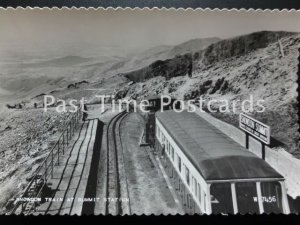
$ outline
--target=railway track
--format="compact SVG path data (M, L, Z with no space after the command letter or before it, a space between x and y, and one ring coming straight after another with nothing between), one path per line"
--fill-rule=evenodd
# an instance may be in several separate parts
M107 146L107 157L106 164L107 170L106 181L105 214L118 215L131 214L130 205L126 175L124 167L123 151L123 147L120 132L120 127L122 120L129 114L124 111L118 114L111 119L107 126L107 132L106 136Z

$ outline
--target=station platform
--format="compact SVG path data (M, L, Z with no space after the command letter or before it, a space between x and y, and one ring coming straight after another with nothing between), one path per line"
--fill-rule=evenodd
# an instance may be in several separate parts
M53 170L53 175L47 182L47 190L45 195L45 202L36 208L34 214L49 214L53 215L57 214L62 215L81 215L83 205L83 201L81 201L84 197L86 192L92 159L98 124L99 119L93 119L80 123L80 127L73 137L64 155L61 156L58 164L56 164Z

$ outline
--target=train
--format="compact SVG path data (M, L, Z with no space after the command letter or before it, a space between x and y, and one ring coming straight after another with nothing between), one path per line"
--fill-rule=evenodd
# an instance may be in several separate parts
M176 112L172 109L167 111L155 113L155 141L154 150L164 156L161 160L185 212L189 214L199 213L200 214L235 214L239 213L243 214L280 213L288 214L290 211L286 190L284 177L272 168L269 164L238 144L233 141L220 131L198 115L194 113L185 111L181 112Z

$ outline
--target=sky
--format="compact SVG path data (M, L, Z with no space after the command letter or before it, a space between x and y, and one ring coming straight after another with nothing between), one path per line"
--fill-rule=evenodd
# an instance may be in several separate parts
M280 30L300 32L300 12L242 12L194 11L156 10L152 11L146 10L102 10L74 10L42 9L26 10L20 9L14 10L12 9L6 10L0 9L0 52L11 51L18 51L18 49L23 49L23 51L63 51L74 54L86 51L100 51L104 54L125 54L147 49L153 47L161 45L175 45L196 38L214 37L227 38L262 30L272 30L276 31Z

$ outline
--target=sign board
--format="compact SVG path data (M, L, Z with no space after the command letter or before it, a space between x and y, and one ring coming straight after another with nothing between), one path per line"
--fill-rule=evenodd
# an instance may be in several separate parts
M252 118L245 114L241 113L240 112L239 121L239 126L240 128L261 141L266 144L270 144L270 127Z

